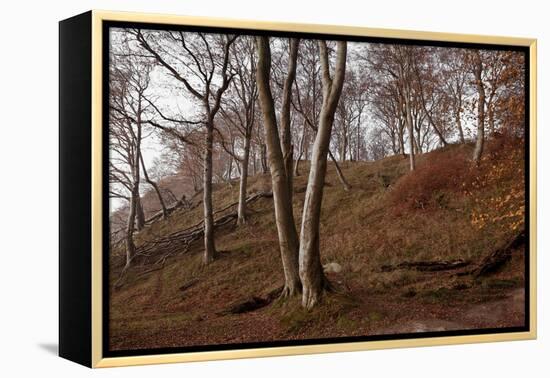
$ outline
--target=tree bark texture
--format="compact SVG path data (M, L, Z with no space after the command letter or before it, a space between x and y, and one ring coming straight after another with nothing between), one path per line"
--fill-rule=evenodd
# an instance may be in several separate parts
M323 105L320 113L319 124L312 151L311 164L304 203L301 230L299 260L300 276L303 290L302 299L302 306L310 310L320 301L323 290L327 288L328 282L324 275L320 259L319 234L321 208L331 133L336 109L342 90L345 74L347 44L343 41L338 42L334 79L330 78L330 71L327 47L325 41L319 41L321 63L323 83Z
M271 54L268 37L256 37L258 55L257 74L257 83L259 91L259 96L264 123L264 128L267 151L267 157L271 174L276 226L277 226L278 236L285 281L282 297L295 295L300 292L301 286L298 271L298 238L295 226L291 199L288 187L284 158L281 148L278 131L273 99L270 87Z
M213 137L213 126L212 122L209 122L206 129L204 154L203 159L203 196L204 218L204 249L203 262L207 264L213 261L215 257L214 227L212 197L212 159Z
M293 150L291 132L291 104L292 88L296 75L297 59L298 53L299 39L293 38L289 42L289 55L288 70L283 87L283 95L280 115L281 129L281 145L285 167L286 176L289 196L292 200L293 190Z

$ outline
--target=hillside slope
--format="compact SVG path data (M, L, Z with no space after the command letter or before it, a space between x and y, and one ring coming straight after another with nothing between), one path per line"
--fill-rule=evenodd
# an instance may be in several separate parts
M451 146L419 156L417 171L408 173L408 160L400 155L373 162L342 162L343 173L353 188L347 193L339 183L333 165L329 164L323 200L320 243L323 264L336 263L343 269L328 272L327 276L336 289L315 309L309 312L300 309L299 298L283 303L273 300L283 280L271 198L261 197L250 203L248 224L238 227L231 221L216 230L217 259L207 267L201 264L202 239L193 241L188 249L176 245L168 257L164 248L153 248L122 276L123 250L121 246L114 247L111 256L110 345L113 350L254 342L263 341L477 328L511 327L524 325L524 245L518 237L524 228L524 159L517 141L495 140L490 143L480 167L472 167L468 160L471 146ZM178 209L166 220L160 220L148 226L136 236L137 246L166 237L201 222L200 196L196 196L193 209ZM223 209L238 199L238 181L227 184L217 184L214 196L214 209ZM306 183L305 164L294 183L294 206L296 221L299 227ZM250 177L249 194L270 192L270 176ZM506 264L487 272L479 271L486 257L503 250ZM219 218L236 210L230 207L214 216Z

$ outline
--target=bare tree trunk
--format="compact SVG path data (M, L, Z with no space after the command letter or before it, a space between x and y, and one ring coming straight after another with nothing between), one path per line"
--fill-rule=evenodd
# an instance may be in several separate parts
M164 220L165 219L167 218L167 211L165 203L162 195L157 183L150 179L150 178L146 169L143 158L140 151L140 160L145 179L147 183L153 187L157 195L161 208Z
M145 226L145 217L144 212L139 193L139 185L138 188L138 192L136 200L135 198L136 216L136 227L138 231L141 231Z
M415 140L412 117L411 113L410 100L407 92L405 95L405 109L406 123L408 131L409 137L409 150L410 148L409 155L410 169L412 172L415 168L415 153L414 148Z
M484 144L484 131L485 109L485 91L484 86L482 80L482 72L483 68L480 53L479 51L475 51L474 56L474 71L475 81L478 93L478 108L477 131L476 141L475 148L473 154L473 161L478 165L480 160L483 152Z
M338 162L329 148L328 153L329 156L332 162L334 163L338 178L343 187L345 191L349 191L351 189L351 185L348 183L343 174L338 163ZM310 122L308 123L311 129L317 134L318 128Z
M299 166L301 159L303 155L305 139L305 135L307 123L305 119L304 118L303 124L301 138L300 136L298 155L295 161L294 166L294 176L298 176L300 175L299 170Z
M462 127L461 116L460 110L458 110L455 115L455 120L459 133L460 142L463 144L465 143L465 139L463 129Z
M255 149L253 149L252 160L253 175L256 175L257 173L257 168L256 153Z
M347 130L346 128L343 132L343 136L342 147L340 153L340 160L341 162L345 162L348 148L348 141Z
M297 58L298 53L299 39L292 38L289 42L289 59L287 75L284 82L283 89L283 96L281 108L280 123L281 121L281 145L285 167L286 176L289 196L292 201L293 191L293 150L291 132L291 121L290 117L292 89L293 84L296 76Z
M134 171L134 189L135 193L132 195L135 196L134 201L136 209L136 226L138 231L141 231L145 226L145 217L144 212L141 201L140 194L140 157L142 132L141 121L141 114L142 110L141 105L141 100L139 100L138 107L137 128L135 136L136 140L135 149L135 155L133 159Z
M399 151L405 158L405 151L404 132L404 127L402 117L399 118L398 133Z
M248 170L250 150L250 134L248 131L245 137L245 143L243 157L241 163L241 170L239 192L239 198L237 214L238 214L237 223L241 225L246 223L247 218L246 213L246 200L247 188Z
M421 140L420 129L417 129L415 140L415 154L420 154L422 153Z
M131 261L135 255L136 249L135 244L133 239L133 235L135 226L136 210L136 197L137 189L134 182L132 190L130 201L129 209L129 213L127 222L126 239L126 264L125 268L130 267Z
M135 151L132 157L132 186L129 212L127 224L126 241L126 264L125 269L129 267L136 252L136 248L133 238L134 230L137 216L138 230L140 230L144 225L145 221L142 207L141 209L139 188L140 180L140 166L139 164L141 144L141 101L138 105L137 129L135 134L131 133L135 139ZM141 212L142 221L141 228L139 226L140 223L139 218Z
M494 108L493 104L492 103L492 99L489 99L488 104L489 102L490 106L488 106L488 121L489 131L490 135L494 135L496 130L495 127Z
M262 173L265 174L268 172L267 159L266 143L262 143L261 146L260 157L261 161Z
M210 120L207 125L204 153L203 184L204 225L204 246L205 248L203 258L204 265L213 261L215 257L214 227L212 198L212 179L213 175L212 168L213 131L213 120Z
M295 226L291 198L289 193L283 154L281 150L273 99L270 87L271 54L268 37L256 37L258 54L257 75L257 83L259 91L259 96L264 122L265 139L267 144L267 151L272 180L272 185L275 213L275 217L285 281L282 297L294 296L300 292L301 286L298 271L298 238Z
M360 140L361 142L360 134L361 116L361 114L359 114L358 122L357 127L357 133L356 138L357 136L356 149L356 161L360 161L360 147L361 145Z
M332 161L334 163L338 178L345 191L349 191L351 189L351 185L349 184L345 178L337 161L332 153L329 148L328 154L330 158Z
M329 287L323 272L320 258L319 237L320 215L327 164L327 158L335 112L342 90L345 74L347 44L343 41L337 42L338 46L334 77L334 81L330 76L330 68L326 42L319 41L320 54L323 82L323 104L320 114L319 125L313 147L310 170L304 204L301 229L299 260L300 276L303 288L302 305L309 310L320 301L323 290Z
M226 181L230 181L232 177L233 164L233 160L234 160L232 156L230 154L229 158L228 167L226 171L225 179Z

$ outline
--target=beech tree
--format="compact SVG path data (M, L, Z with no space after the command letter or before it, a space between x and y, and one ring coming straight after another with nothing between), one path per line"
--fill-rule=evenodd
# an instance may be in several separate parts
M414 79L413 90L414 91L413 98L414 102L418 104L416 112L420 117L424 117L438 138L441 146L449 145L445 137L447 121L446 116L447 111L445 98L442 84L440 60L437 56L438 49L429 47L415 47L413 51L412 67ZM418 135L417 142L419 146L419 152L422 152L422 142ZM421 129L424 122L422 121L417 124L417 130Z
M317 58L319 54L319 48L316 41L307 41L303 44L305 48L302 54L304 58L301 61L305 75L301 75L300 83L296 82L295 88L296 92L293 103L294 108L299 112L303 120L302 142L307 136L305 126L307 125L314 136L317 132L317 128L321 107L321 90L320 85L322 85L321 72L321 66ZM335 167L338 178L344 190L349 191L352 187L346 180L340 167L329 146L328 155ZM307 157L309 154L309 144L306 144L304 153ZM296 164L295 171L298 169L298 161ZM301 158L302 151L298 152Z
M444 78L444 95L447 96L450 107L459 137L460 143L465 144L465 136L462 117L464 111L465 103L467 82L469 78L470 73L467 67L466 58L466 53L462 50L443 50L439 55L443 65L442 74Z
M115 56L116 64L111 64L110 97L110 137L114 146L112 150L114 154L113 158L109 160L110 170L110 181L119 183L129 192L129 196L124 196L129 202L129 208L127 221L125 241L126 247L126 268L130 265L135 253L135 246L133 238L135 228L140 231L144 226L145 220L140 198L140 166L144 167L141 151L141 147L143 136L143 121L147 106L145 99L145 93L149 85L151 66L146 62L137 62L129 57L120 58ZM111 198L115 195L115 191L111 191Z
M246 198L251 145L254 126L257 122L256 115L256 105L258 94L256 83L256 63L254 38L250 37L242 37L232 45L230 64L235 75L227 94L222 101L221 113L228 127L228 133L232 135L233 129L238 132L242 141L241 154L235 152L234 141L230 144L232 148L228 148L222 134L221 143L224 150L239 163L240 171L239 197L237 209L237 224L246 224Z
M297 76L295 82L294 94L292 103L293 107L300 115L302 119L301 128L295 133L300 135L297 145L294 173L295 177L300 175L299 166L302 159L309 160L311 139L315 132L322 100L321 95L320 67L318 59L318 42L311 40L304 40L301 44L298 59Z
M298 270L298 235L295 227L291 196L289 190L286 167L283 152L281 147L273 97L270 86L271 52L269 38L261 35L256 40L258 58L257 69L257 82L263 118L265 138L267 149L267 157L271 174L275 217L285 281L284 287L281 296L283 298L296 295L302 290Z
M291 131L291 106L292 90L296 75L299 40L300 39L292 38L289 41L289 51L288 68L282 91L282 100L280 116L281 128L281 146L284 162L289 196L292 200L293 188L293 149Z
M346 75L346 79L336 113L336 119L334 132L338 149L338 154L341 161L351 161L360 159L360 152L362 145L362 118L366 105L366 101L368 92L366 86L357 73L348 67Z
M322 295L322 291L328 287L328 282L325 277L321 265L319 244L320 240L319 230L322 199L327 165L327 158L336 108L341 94L345 76L347 49L347 44L344 40L337 42L337 51L333 77L331 78L329 58L326 41L319 41L320 59L322 72L323 94L323 101L319 119L319 124L312 151L311 165L305 197L302 219L299 257L300 277L303 289L302 304L305 308L310 309L318 303Z
M234 75L228 71L229 64L230 48L237 36L209 35L202 33L166 32L145 32L140 29L135 29L134 34L141 47L149 53L173 78L182 83L187 92L193 96L203 107L204 140L203 153L203 188L204 228L204 249L203 262L207 264L213 261L216 253L214 235L214 226L212 200L212 162L215 119L221 105L222 96L229 86ZM163 42L170 41L170 45L158 42L161 37Z
M143 174L144 177L147 183L152 186L157 196L157 198L161 207L162 214L164 219L166 219L168 215L168 214L165 202L162 195L160 188L156 182L150 177L147 170L146 165L144 162L142 154L140 153L139 155L140 163Z
M364 52L368 66L368 69L372 70L382 77L384 81L393 87L391 94L396 96L397 108L399 111L399 117L403 123L408 133L408 141L409 163L410 170L415 170L415 141L413 120L414 92L414 71L413 67L414 59L414 47L406 45L384 45L373 44L366 47Z

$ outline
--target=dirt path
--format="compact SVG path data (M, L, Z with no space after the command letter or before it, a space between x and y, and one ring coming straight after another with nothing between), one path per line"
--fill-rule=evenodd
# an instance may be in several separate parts
M407 321L404 323L382 329L379 333L384 334L414 333L423 332L430 332L473 329L518 326L522 326L524 321L525 313L525 288L519 288L512 291L503 299L464 307L460 312L462 316L460 320L454 320L434 318L430 318Z

